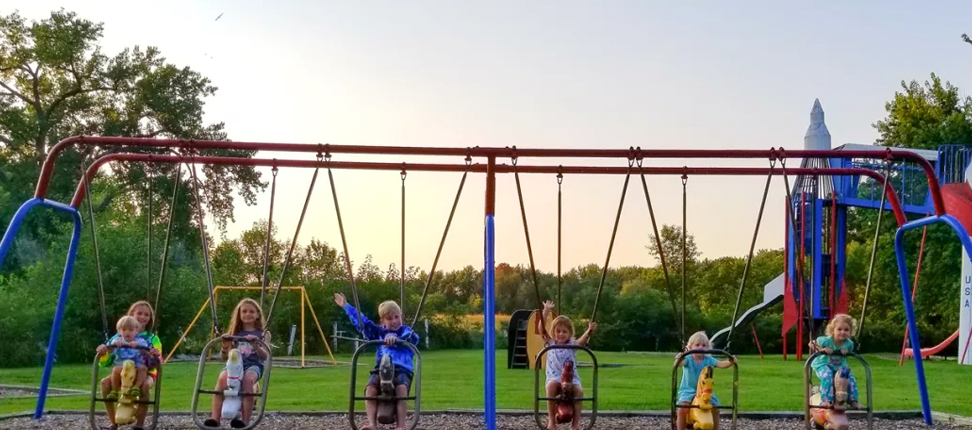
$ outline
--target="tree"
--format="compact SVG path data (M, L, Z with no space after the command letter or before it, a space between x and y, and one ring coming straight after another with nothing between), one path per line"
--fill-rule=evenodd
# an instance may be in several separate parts
M670 276L674 276L681 270L682 260L682 234L681 227L673 225L663 225L660 232L662 248ZM690 265L701 257L701 252L699 252L693 235L688 234L686 240L686 260ZM651 235L650 242L646 247L651 255L656 256L660 256L655 235Z
M62 9L42 20L29 22L16 12L0 17L0 164L0 182L18 184L15 201L25 200L49 150L58 141L71 135L89 135L183 138L225 140L224 123L206 124L203 118L205 99L214 95L217 89L206 77L188 67L179 67L167 62L156 47L126 49L112 56L104 54L99 44L104 24L86 20ZM208 210L222 229L233 216L232 188L237 188L247 204L254 204L257 191L266 187L253 167L207 166L201 169L206 179L201 191ZM66 200L76 184L82 154L69 151L59 159L50 191L51 198ZM112 166L114 175L121 179L117 192L107 194L99 206L103 208L115 198L141 188L150 176L144 165L119 163ZM250 158L255 152L245 151L217 150L202 153ZM88 148L84 156L97 157L106 153L105 149Z
M925 81L923 85L914 80L909 83L901 82L902 92L896 92L893 100L884 105L889 116L872 125L880 134L875 144L887 146L926 149L937 149L940 145L948 143L972 143L972 98L960 96L958 88L946 81L943 85L941 78L932 72L930 81Z

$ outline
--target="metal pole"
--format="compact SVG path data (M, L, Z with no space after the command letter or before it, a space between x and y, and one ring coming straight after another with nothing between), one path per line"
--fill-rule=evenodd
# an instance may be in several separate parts
M495 205L495 157L489 157L487 162L485 216L485 242L484 246L485 256L484 279L484 370L485 374L484 387L484 419L487 430L496 430L496 388L495 337L495 227L494 223Z

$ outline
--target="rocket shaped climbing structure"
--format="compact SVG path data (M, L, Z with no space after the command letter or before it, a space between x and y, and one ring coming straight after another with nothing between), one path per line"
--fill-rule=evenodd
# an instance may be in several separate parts
M846 290L840 287L843 280L831 275L833 267L832 262L835 247L833 223L838 221L833 200L836 196L833 178L827 175L799 175L792 183L792 204L787 215L796 220L792 228L787 221L786 284L784 291L784 306L783 337L796 325L796 347L798 359L802 359L802 346L806 344L807 338L820 331L820 325L834 313L846 312L847 304ZM824 112L819 100L815 100L810 113L810 123L804 138L804 150L832 150L831 136L825 122ZM800 168L829 168L831 163L828 158L806 158L801 160Z

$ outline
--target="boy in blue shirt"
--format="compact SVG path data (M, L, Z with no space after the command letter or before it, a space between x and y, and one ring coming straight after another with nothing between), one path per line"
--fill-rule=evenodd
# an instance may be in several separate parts
M395 301L383 301L379 306L380 325L370 321L367 317L360 315L362 328L358 326L359 311L347 302L343 294L335 293L334 298L336 304L344 309L355 328L368 340L382 340L386 343L380 346L376 354L376 363L365 392L365 396L377 396L379 392L379 367L383 356L389 355L395 367L394 385L397 397L406 397L409 392L413 374L413 355L411 349L406 346L394 344L399 339L419 345L419 337L410 327L402 324L402 311ZM377 430L377 400L367 400L366 405L368 424L361 430ZM398 400L396 409L397 421L396 430L404 430L407 411L406 400Z

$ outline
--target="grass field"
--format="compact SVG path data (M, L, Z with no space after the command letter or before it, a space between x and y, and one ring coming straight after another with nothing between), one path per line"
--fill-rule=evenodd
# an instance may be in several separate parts
M672 354L598 353L599 363L624 364L628 366L603 368L599 372L599 409L604 410L667 410L670 399ZM423 355L422 403L424 410L452 408L483 408L483 352L474 350L426 351ZM347 408L350 368L345 366L310 369L274 368L268 402L267 410L343 410ZM768 356L762 362L758 356L740 356L740 409L744 411L800 410L802 406L802 363L792 360L785 362L778 356ZM921 409L913 364L898 367L897 361L868 356L874 375L874 403L877 410ZM933 410L972 416L972 402L967 402L969 386L972 381L972 366L958 366L953 362L925 362ZM499 351L497 377L498 407L502 409L532 409L534 377L531 371L506 369L506 351ZM173 363L166 366L162 400L162 410L188 410L197 367L194 363ZM67 365L56 367L52 379L52 387L87 389L91 382L90 365ZM41 368L0 369L0 384L38 386ZM48 399L47 407L51 409L86 409L88 400L85 396ZM33 410L34 399L0 399L0 414ZM730 400L731 374L730 370L716 370L716 392L725 403ZM363 387L372 361L368 358L358 370L359 387ZM580 370L585 389L590 394L592 373L589 367ZM207 371L207 385L212 385L221 366L214 363ZM855 369L861 388L862 402L864 398L863 369ZM351 357L344 355L337 360L348 362Z

